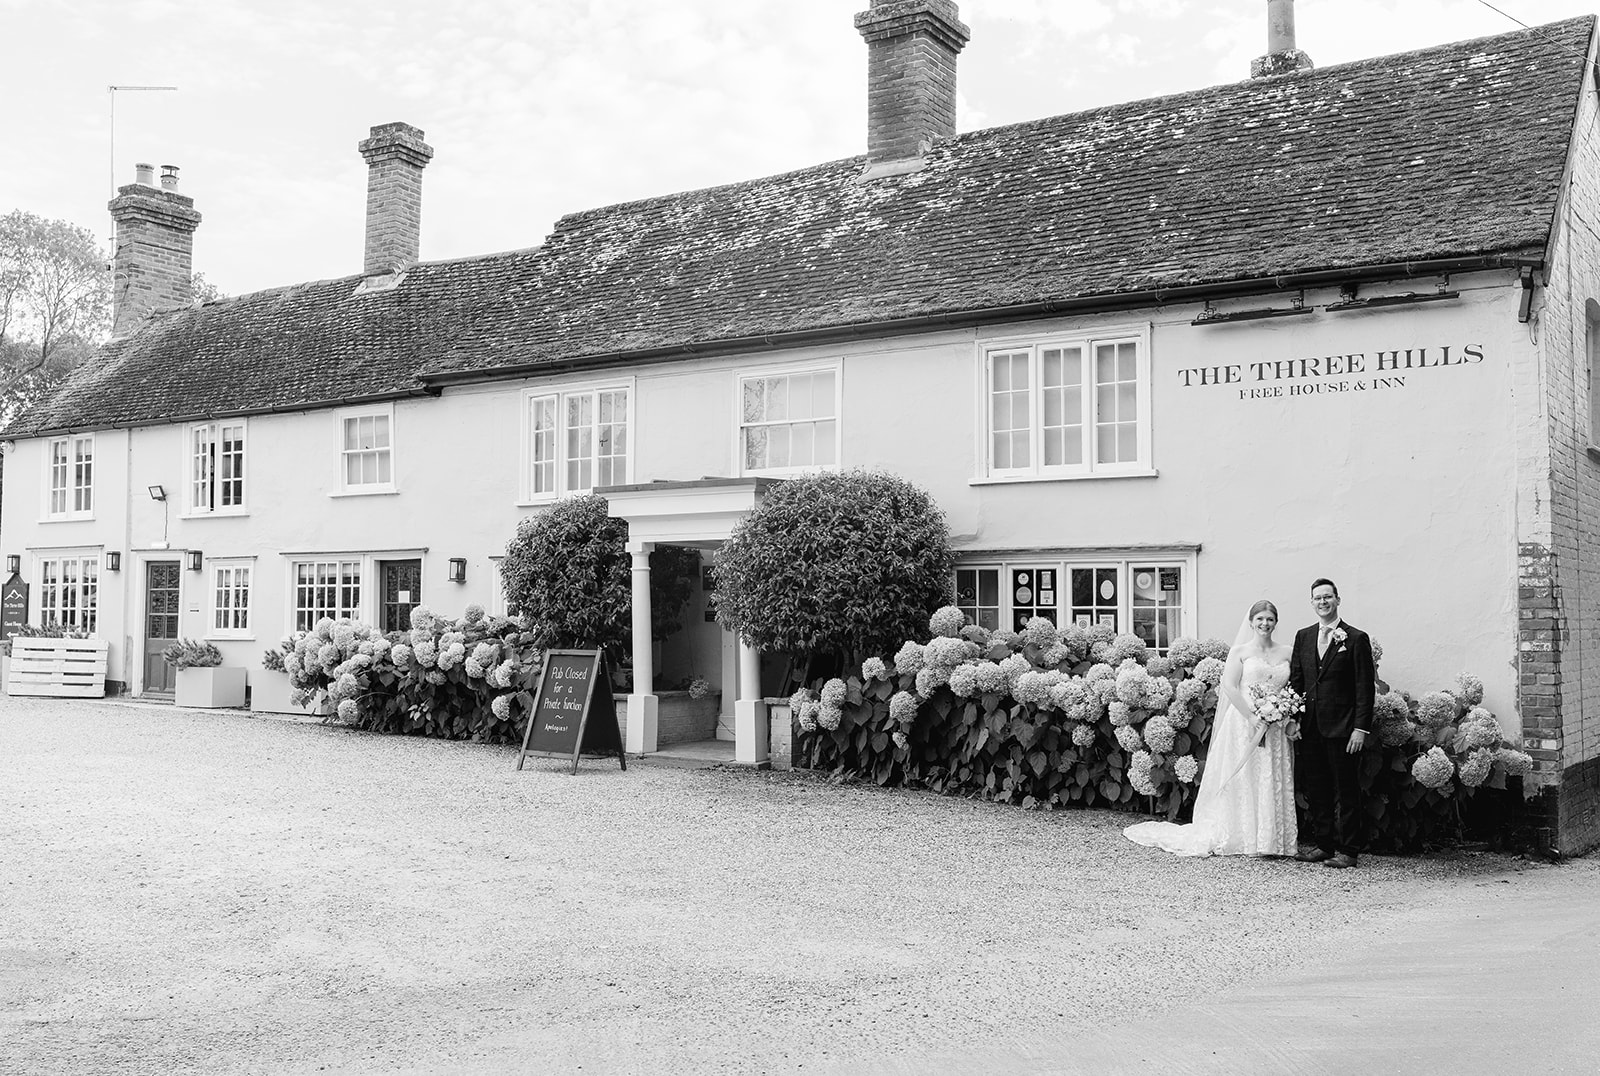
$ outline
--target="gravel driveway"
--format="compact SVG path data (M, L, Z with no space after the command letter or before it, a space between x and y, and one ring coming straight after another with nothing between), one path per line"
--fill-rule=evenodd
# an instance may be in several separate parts
M1067 1043L1314 959L1315 952L1407 917L1439 896L1512 871L1552 871L1491 855L1367 859L1352 873L1274 860L1178 860L1124 841L1127 816L1101 811L1038 813L922 794L833 785L815 776L585 762L577 778L549 759L516 773L513 749L366 735L313 724L131 704L0 698L0 1070L8 1073L349 1072L815 1072L903 1066L998 1045Z

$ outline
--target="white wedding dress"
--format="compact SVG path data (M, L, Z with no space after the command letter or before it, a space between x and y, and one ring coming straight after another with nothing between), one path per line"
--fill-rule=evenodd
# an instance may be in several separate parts
M1263 744L1256 745L1254 718L1225 702L1212 728L1204 771L1190 824L1150 821L1127 827L1125 836L1137 843L1185 856L1232 855L1294 855L1298 847L1293 778L1293 747L1280 723L1268 726ZM1265 682L1275 689L1285 685L1289 674L1289 661L1273 662L1252 654L1241 659L1241 687Z

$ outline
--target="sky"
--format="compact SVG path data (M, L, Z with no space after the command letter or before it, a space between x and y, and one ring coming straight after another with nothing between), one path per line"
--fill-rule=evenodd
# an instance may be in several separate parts
M228 295L361 271L366 167L355 147L372 126L399 120L421 128L436 154L424 174L421 257L438 260L537 246L563 214L613 203L758 177L865 152L865 47L851 22L864 0L0 0L0 215L16 208L83 225L109 245L111 187L133 182L136 161L180 166L180 187L204 218L195 236L194 268ZM1240 80L1266 43L1266 0L960 0L960 12L972 35L958 65L958 130L966 131ZM1600 0L1490 0L1504 15L1479 0L1299 0L1298 45L1320 66L1517 29L1509 15L1531 26L1591 12ZM111 86L177 86L177 91L107 90Z

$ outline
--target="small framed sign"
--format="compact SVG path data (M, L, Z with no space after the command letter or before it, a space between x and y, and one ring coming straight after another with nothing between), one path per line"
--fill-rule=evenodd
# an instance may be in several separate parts
M19 575L14 574L0 589L0 601L3 601L3 619L0 619L0 637L9 639L15 636L28 621L29 609L29 585L21 579Z
M606 757L615 754L623 771L627 770L614 701L602 651L554 650L547 652L516 768L521 771L527 756L572 758L572 773L576 775L581 755Z

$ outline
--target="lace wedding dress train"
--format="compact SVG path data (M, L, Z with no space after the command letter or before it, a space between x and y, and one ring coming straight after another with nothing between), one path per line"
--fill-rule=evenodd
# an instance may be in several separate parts
M1205 769L1194 805L1193 822L1186 824L1155 821L1132 825L1123 832L1133 842L1185 856L1232 855L1292 855L1296 853L1297 835L1293 780L1293 747L1280 725L1269 726L1263 745L1257 746L1252 735L1253 719L1230 704L1222 707L1211 733ZM1254 656L1242 659L1242 683L1245 688L1263 681L1276 690L1288 680L1289 661L1271 662Z

